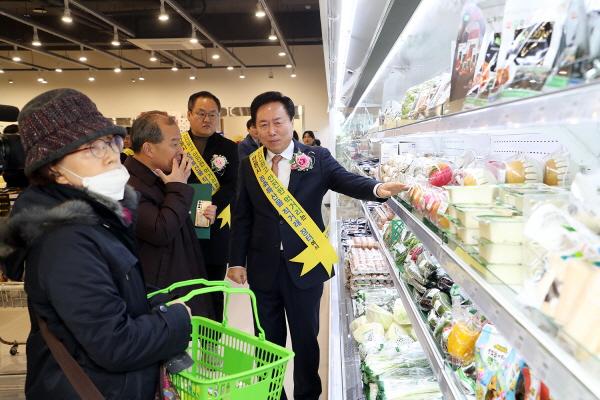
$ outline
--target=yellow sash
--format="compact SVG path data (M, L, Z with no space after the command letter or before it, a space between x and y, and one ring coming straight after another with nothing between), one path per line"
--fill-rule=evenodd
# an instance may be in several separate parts
M302 276L309 272L321 263L331 278L333 266L337 261L337 254L326 236L319 228L309 215L281 182L268 166L265 159L263 147L261 147L250 155L250 162L256 178L264 194L280 215L308 247L290 261L304 264L300 274Z
M213 195L219 190L220 186L218 179L210 167L206 162L194 144L188 132L181 132L181 144L185 152L191 156L193 161L192 169L201 184L210 184L212 187L212 193Z
M188 132L181 132L181 143L185 152L191 156L193 161L192 170L200 182L204 184L210 184L212 187L212 196L221 188L219 182L216 176L210 167L206 162L194 144ZM228 204L216 218L222 220L220 228L227 226L230 228L231 215L230 206Z

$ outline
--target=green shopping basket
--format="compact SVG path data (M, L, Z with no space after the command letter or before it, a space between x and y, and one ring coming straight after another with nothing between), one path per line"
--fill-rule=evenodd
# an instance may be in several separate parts
M178 288L200 284L207 287L193 290L178 300L185 302L198 295L223 291L225 295L223 322L219 323L204 317L193 316L191 320L192 324L192 334L188 351L194 362L192 367L180 373L170 375L172 382L179 394L181 400L280 400L287 363L295 356L292 351L266 340L264 331L260 325L254 293L248 289L230 287L230 283L225 281L208 281L199 279L176 283L164 289L148 294L148 298L160 293L168 293ZM257 329L259 333L257 337L228 325L226 310L230 294L246 294L250 296Z

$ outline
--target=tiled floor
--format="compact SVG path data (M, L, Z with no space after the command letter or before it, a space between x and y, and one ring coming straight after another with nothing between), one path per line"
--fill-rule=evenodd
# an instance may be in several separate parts
M328 348L329 326L328 314L329 304L329 285L325 284L324 291L321 303L321 313L320 330L318 339L321 353L321 360L319 373L322 381L323 389L323 393L320 399L327 400L327 378L329 362L328 357ZM229 321L232 326L248 332L253 332L253 323L251 317L252 314L250 306L250 301L246 296L236 295L231 298L228 310ZM289 399L292 399L293 389L293 361L288 367L286 371L285 389ZM288 342L286 347L291 348L290 336L288 331ZM236 288L240 286L233 283Z

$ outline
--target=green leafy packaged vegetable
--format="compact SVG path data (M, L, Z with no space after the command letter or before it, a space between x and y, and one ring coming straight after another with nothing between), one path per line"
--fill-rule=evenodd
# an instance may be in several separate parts
M393 322L393 316L390 312L375 304L368 304L366 311L366 317L369 322L375 322L381 324L386 331Z

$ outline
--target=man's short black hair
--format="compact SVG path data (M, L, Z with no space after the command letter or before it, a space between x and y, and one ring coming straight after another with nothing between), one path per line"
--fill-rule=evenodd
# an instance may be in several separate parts
M4 134L12 134L17 133L19 132L19 128L17 124L11 124L7 126L6 126L3 131Z
M208 98L213 100L216 104L218 108L219 113L221 109L221 104L219 99L213 94L211 92L205 91L201 91L193 94L189 97L188 104L188 111L192 111L194 107L195 103L198 98Z
M290 119L293 120L295 113L295 106L293 102L289 97L285 96L280 92L276 91L270 91L261 94L255 97L251 104L251 114L252 120L257 121L257 112L260 107L268 103L277 102L281 103L284 107Z
M255 127L255 123L253 119L249 119L246 124L246 126L247 130L251 128L251 127Z

